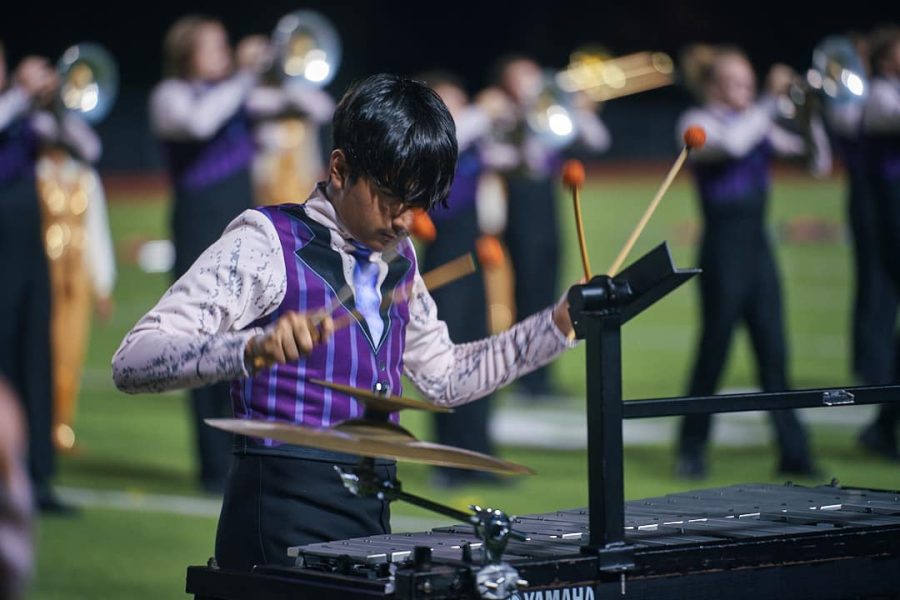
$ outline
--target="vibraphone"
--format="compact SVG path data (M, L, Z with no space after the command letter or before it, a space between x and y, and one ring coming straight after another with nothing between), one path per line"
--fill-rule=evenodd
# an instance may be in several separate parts
M575 509L515 517L513 527L530 538L525 542L511 540L503 557L527 583L518 594L521 600L612 598L840 598L900 596L900 492L864 490L828 485L814 487L766 484L745 484L719 488L690 491L625 503L625 540L633 549L633 566L629 571L601 573L597 557L581 552L588 535L588 509ZM398 533L290 548L298 567L261 566L249 574L226 573L209 567L191 567L186 588L199 599L354 598L477 598L473 579L482 562L482 545L470 526L459 524L419 533Z
M621 402L621 326L688 279L697 271L675 269L665 243L612 279L601 276L569 291L571 314L579 337L586 339L589 507L516 517L511 527L527 539L510 539L501 558L519 578L518 600L584 600L602 597L649 598L792 598L900 598L900 492L842 487L836 482L820 486L745 484L679 493L642 500L624 502L622 456L622 419L673 415L874 403L900 400L900 385ZM225 572L212 564L187 568L187 591L199 600L352 599L361 598L436 599L492 597L479 582L484 564L484 547L470 525L459 524L426 532L376 536L291 548L295 567L259 565L250 573Z

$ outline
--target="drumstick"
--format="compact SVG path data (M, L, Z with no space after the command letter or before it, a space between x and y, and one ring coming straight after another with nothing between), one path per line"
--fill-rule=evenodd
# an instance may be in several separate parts
M608 277L613 277L619 270L650 218L686 160L690 150L702 147L706 139L706 134L702 127L692 125L686 129L683 136L685 145L650 204L645 211L636 227L607 272Z
M583 164L577 160L567 160L563 166L563 181L572 191L573 202L577 231L585 281L589 281L591 277L591 272L589 260L586 247L581 209L580 196L580 190L585 180L585 170Z

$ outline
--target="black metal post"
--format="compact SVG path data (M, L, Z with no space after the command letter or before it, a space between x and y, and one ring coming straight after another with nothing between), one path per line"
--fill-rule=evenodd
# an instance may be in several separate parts
M589 550L599 550L624 542L624 495L623 458L621 356L621 326L618 313L601 316L584 314L586 348L587 402L589 492Z

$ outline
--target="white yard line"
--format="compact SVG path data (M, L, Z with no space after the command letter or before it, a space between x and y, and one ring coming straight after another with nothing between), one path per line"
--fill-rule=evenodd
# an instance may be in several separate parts
M152 512L214 519L218 518L221 506L221 500L213 498L113 490L101 490L61 486L57 486L56 491L63 500L77 506L87 508L100 508L140 512ZM391 519L392 529L396 532L419 531L427 531L434 527L448 525L448 519L413 517L394 514Z

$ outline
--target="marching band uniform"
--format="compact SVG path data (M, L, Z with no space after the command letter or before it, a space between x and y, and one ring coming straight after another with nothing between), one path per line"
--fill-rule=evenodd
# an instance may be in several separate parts
M853 312L852 368L854 373L860 382L867 385L888 384L893 377L895 336L894 331L899 299L882 260L878 240L876 209L872 193L865 148L865 141L861 131L863 106L859 103L846 102L842 103L826 103L823 112L836 150L843 160L848 180L848 217L853 239L856 285Z
M556 196L560 170L563 160L563 149L551 147L526 128L524 116L520 116L510 140L492 140L485 148L485 159L504 175L507 187L508 209L504 239L514 271L514 296L517 320L535 313L553 302L559 285L560 246ZM610 147L609 130L592 110L575 109L572 114L579 143L592 152L602 152ZM538 397L552 391L548 370L544 367L524 376L519 383L528 394Z
M100 141L79 117L70 113L61 115L32 111L32 102L23 90L14 86L0 94L0 255L16 259L0 261L0 278L4 283L4 293L0 295L0 310L6 317L0 320L0 373L8 377L23 403L29 430L29 471L37 505L46 511L63 508L52 492L50 480L55 470L55 457L51 438L53 377L50 344L50 285L47 260L42 241L41 212L36 186L36 164L42 145L46 143L62 144L84 161L92 162L100 156Z
M51 286L51 329L53 368L53 441L58 449L71 448L75 440L72 427L90 329L92 299L97 298L107 301L111 298L116 276L115 260L102 182L94 169L86 162L78 160L63 148L52 148L42 153L37 165L38 187L42 210L43 238L49 266Z
M230 221L253 204L251 173L254 145L251 124L245 103L256 82L256 74L240 72L230 78L214 84L171 78L160 83L152 93L150 110L153 131L163 144L174 194L171 222L175 251L174 278L182 276L201 253L218 238ZM216 384L191 390L191 396L201 484L207 491L220 492L229 468L232 439L231 434L205 426L202 419L228 416L230 412L229 390L225 383Z
M256 205L263 205L302 202L324 175L323 157L320 136L320 127L330 122L334 108L334 100L323 90L288 83L281 85L262 85L255 88L248 99L247 107L251 114L266 115L255 120L253 127L256 150L253 166Z
M489 117L477 107L470 106L455 116L459 149L459 156L455 178L448 197L448 208L437 207L429 213L436 229L436 238L424 249L423 270L427 272L473 250L480 235L476 202L477 188L485 167L481 154L480 140L490 128ZM485 338L488 334L487 301L484 278L479 275L466 277L434 292L433 297L442 320L446 323L452 340L458 344L466 343ZM485 454L494 454L489 427L492 398L488 397L455 409L453 413L434 415L435 441L440 444L463 448ZM492 479L490 475L477 471L439 467L436 483L449 486L468 481L486 481Z
M900 287L900 236L900 76L896 73L872 77L870 92L863 111L863 125L872 193L875 202L881 252L884 264L895 286L895 293ZM883 404L876 419L861 435L862 442L894 460L900 456L897 447L896 430L900 417L900 403ZM900 42L894 40L895 49ZM894 331L892 321L890 331Z
M321 428L362 415L362 407L353 397L309 383L313 377L368 389L381 382L395 394L401 393L404 373L430 399L441 406L454 406L475 400L512 381L515 377L545 364L572 344L554 323L551 307L531 316L504 333L467 344L453 343L419 274L413 247L409 240L401 241L391 262L349 238L321 184L305 204L264 207L244 212L131 331L112 359L116 386L128 392L154 391L230 380L234 412L238 418L267 419ZM222 568L247 569L259 562L290 564L287 546L388 532L389 504L374 498L358 498L345 490L331 468L333 464L354 464L355 457L249 438L238 438L234 466L229 478L217 536L216 557ZM351 325L336 332L300 360L251 373L244 361L245 344L286 311L306 313L331 306L337 291L349 285L354 296L336 309L334 318L352 318ZM392 475L393 463L376 461L379 476Z
M699 125L706 130L706 145L692 152L693 171L705 224L699 253L702 330L688 392L692 396L706 396L716 392L734 329L741 321L747 325L756 358L761 387L765 392L788 389L787 356L779 276L765 224L770 182L770 166L774 155L797 156L807 152L807 145L801 137L774 124L775 100L769 97L741 112L713 103L687 111L678 123L678 140L689 125ZM805 431L793 410L771 411L781 453L780 471L812 474L813 470ZM683 476L697 477L705 473L703 453L708 439L711 421L711 415L689 415L681 422L679 470ZM821 121L812 121L813 157L812 172L822 174L830 171L830 151Z

